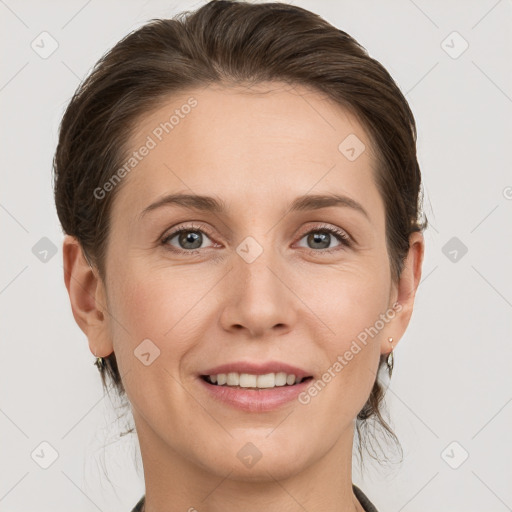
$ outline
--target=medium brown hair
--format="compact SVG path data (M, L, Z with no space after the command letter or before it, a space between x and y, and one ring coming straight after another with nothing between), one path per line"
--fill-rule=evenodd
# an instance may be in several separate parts
M54 161L54 185L57 213L65 233L77 238L89 263L95 266L105 283L105 259L109 230L109 214L123 181L99 201L93 191L106 183L126 160L130 135L142 117L175 94L216 83L231 85L252 85L264 82L280 82L308 87L323 94L355 115L367 132L377 159L376 184L385 204L386 240L393 282L399 280L409 248L409 234L426 228L427 218L421 223L421 176L416 154L416 129L414 117L404 96L386 69L349 35L308 10L280 2L255 4L236 1L213 0L193 12L182 13L171 19L155 19L126 36L101 58L73 96L62 118ZM399 446L398 440L381 413L384 391L377 375L370 396L356 420L360 457L365 438L361 436L361 429L374 419ZM113 352L106 359L100 374L105 387L107 375L121 397L126 394ZM381 356L379 370L386 366L385 356Z

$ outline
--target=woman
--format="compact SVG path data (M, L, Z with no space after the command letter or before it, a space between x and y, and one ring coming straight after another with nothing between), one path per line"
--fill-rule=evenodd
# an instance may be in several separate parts
M65 279L75 320L87 336L105 387L107 377L129 401L141 449L146 491L134 510L350 511L377 510L361 489L352 484L352 447L357 435L359 454L364 443L363 429L373 420L395 439L380 412L384 391L380 369L393 370L392 352L409 324L423 259L425 219L421 224L421 177L416 155L416 127L408 104L388 72L351 37L305 9L285 4L212 1L186 16L152 21L124 38L102 58L73 97L63 117L54 163L56 208L66 236L63 245Z

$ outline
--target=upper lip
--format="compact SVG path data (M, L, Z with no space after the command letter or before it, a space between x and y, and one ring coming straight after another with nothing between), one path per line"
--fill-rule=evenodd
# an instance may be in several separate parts
M258 375L263 375L271 373L276 373L283 372L287 374L294 374L299 379L311 376L307 371L295 366L285 363L277 361L261 362L247 362L242 361L238 362L227 363L207 369L204 371L200 372L200 375L211 375L226 374L231 372L236 373L244 373Z

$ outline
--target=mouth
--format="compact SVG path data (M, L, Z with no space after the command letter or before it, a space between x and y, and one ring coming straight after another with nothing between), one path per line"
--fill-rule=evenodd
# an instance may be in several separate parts
M229 388L234 389L240 389L261 391L265 390L294 387L312 380L313 376L298 377L293 374L288 374L284 372L272 373L262 375L250 374L242 374L231 372L226 374L206 375L199 375L203 381L212 386Z
M297 403L298 396L308 388L314 376L297 376L283 372L260 374L239 374L234 372L224 373L200 374L197 379L205 393L216 403L250 413L264 413Z
M309 387L314 378L314 373L310 370L282 361L254 361L242 360L229 362L220 365L202 369L197 375L197 381L201 384L200 388L212 399L213 397L212 408L214 403L252 413L261 413L274 411L282 407L291 406L297 402L297 397Z

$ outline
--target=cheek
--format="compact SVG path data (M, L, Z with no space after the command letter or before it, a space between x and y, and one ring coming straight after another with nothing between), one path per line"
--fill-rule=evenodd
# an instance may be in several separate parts
M390 287L390 276L389 269L375 260L366 262L356 261L348 263L338 267L318 269L308 274L308 286L302 285L299 294L317 315L330 329L330 333L341 345L348 340L375 323L388 307L388 302Z
M116 311L119 322L125 329L114 325L118 338L118 345L120 350L136 350L143 340L149 339L157 346L167 365L174 366L192 342L200 334L201 320L204 316L198 314L201 298L209 287L203 276L189 274L183 269L179 269L174 272L151 271L135 266L119 270L116 292Z
M325 372L318 387L320 390L324 383L329 390L325 392L326 403L333 404L332 414L342 414L348 410L339 406L339 399L351 403L350 412L363 406L371 390L377 372L380 354L380 343L383 327L388 323L381 320L388 310L388 303L390 280L389 270L384 265L369 265L347 268L335 273L331 272L332 279L327 281L319 276L317 282L323 285L308 293L308 305L329 328L327 336L322 337L312 334L311 339L316 339L326 357L324 364Z
M186 406L187 397L180 383L180 372L183 359L194 344L197 334L191 323L196 315L187 313L195 313L190 302L198 303L198 294L187 293L187 282L182 279L157 277L157 272L149 273L135 266L118 270L115 292L114 349L121 375L125 375L124 385L131 402L140 410L149 415L160 414L163 404L172 408L173 417L179 417L179 410Z

